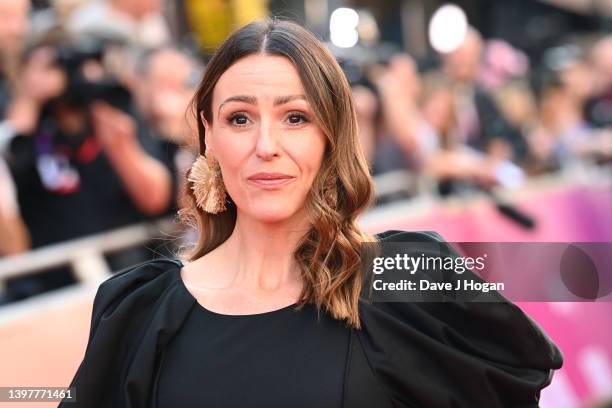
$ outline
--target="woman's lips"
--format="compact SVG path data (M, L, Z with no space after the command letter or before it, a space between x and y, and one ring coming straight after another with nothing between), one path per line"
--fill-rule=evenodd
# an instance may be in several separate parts
M263 189L270 190L277 189L282 187L287 184L291 183L296 177L280 173L258 173L249 177L248 180L251 183Z

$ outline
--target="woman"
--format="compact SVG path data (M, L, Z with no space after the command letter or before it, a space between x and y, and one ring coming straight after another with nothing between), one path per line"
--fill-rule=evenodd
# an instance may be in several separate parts
M537 406L540 390L550 382L552 371L562 365L558 348L515 306L498 296L499 302L491 304L460 302L433 303L375 302L368 298L368 288L360 274L361 250L365 241L439 243L442 239L434 233L386 232L371 238L359 230L354 220L370 203L372 185L358 141L356 122L349 86L334 58L313 35L290 21L254 22L231 35L211 59L194 101L199 120L199 157L188 175L193 214L202 233L188 264L176 259L152 261L117 273L101 285L95 299L89 342L85 357L71 385L76 387L77 406L90 407L416 407Z

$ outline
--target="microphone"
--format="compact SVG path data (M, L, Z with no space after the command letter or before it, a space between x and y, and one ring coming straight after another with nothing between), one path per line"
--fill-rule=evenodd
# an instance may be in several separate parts
M518 209L518 208L511 204L499 202L497 196L496 198L492 192L490 195L495 203L497 210L502 214L520 225L526 229L534 229L536 225L535 219L531 216Z

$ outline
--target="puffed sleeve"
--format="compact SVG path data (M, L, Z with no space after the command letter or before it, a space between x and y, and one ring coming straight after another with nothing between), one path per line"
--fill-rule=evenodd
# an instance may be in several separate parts
M550 383L554 371L562 366L562 354L541 328L518 307L494 291L492 301L477 302L448 299L434 302L378 301L368 294L364 294L360 303L361 330L359 336L365 354L372 369L389 396L398 407L537 407L541 390ZM419 249L415 256L429 253L417 243L437 243L452 248L436 233L420 232L388 231L377 235L380 242L400 242ZM469 271L459 276L464 279L477 276Z
M95 296L88 342L84 357L70 385L76 388L76 403L63 401L58 406L67 408L88 407L147 407L154 375L163 347L178 330L193 305L193 300L181 295L179 282L180 260L160 259L133 266L116 273L100 285Z

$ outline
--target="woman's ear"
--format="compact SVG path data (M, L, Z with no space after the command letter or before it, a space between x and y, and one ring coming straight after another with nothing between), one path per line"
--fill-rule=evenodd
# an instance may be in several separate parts
M204 112L202 111L199 116L203 126L204 126L205 132L205 138L204 136L205 144L205 150L207 153L213 150L212 147L212 143L211 139L212 139L211 127L208 122L204 116Z

